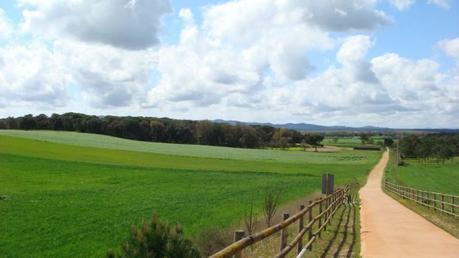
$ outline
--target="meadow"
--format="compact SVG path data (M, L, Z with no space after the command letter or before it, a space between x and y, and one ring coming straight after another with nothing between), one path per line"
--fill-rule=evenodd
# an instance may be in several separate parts
M360 137L325 137L324 141L322 143L325 145L340 147L347 148L352 148L357 146L362 145L362 143Z
M48 132L0 131L0 229L0 249L5 257L101 257L110 248L118 248L127 235L131 224L136 224L156 212L163 220L184 225L186 236L195 238L207 230L228 228L242 219L252 199L257 207L261 207L263 197L266 191L275 189L282 192L281 202L286 203L313 193L320 188L321 174L326 171L335 173L337 185L356 179L363 182L367 173L379 158L380 153L360 151L343 150L332 153L318 153L294 151L254 150L204 146L139 142L105 136L63 132Z
M386 177L394 181L411 187L428 191L439 192L447 194L452 194L459 195L459 156L453 159L444 163L438 163L431 161L424 162L414 159L404 159L404 166L395 166L392 157L391 161L386 170Z

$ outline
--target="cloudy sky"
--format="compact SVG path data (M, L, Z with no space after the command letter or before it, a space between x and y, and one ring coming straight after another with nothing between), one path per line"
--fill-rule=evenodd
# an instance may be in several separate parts
M174 0L0 0L0 117L45 113L80 112L91 114L137 115L195 119L228 119L263 122L303 122L330 125L409 127L459 127L459 1L435 0L235 0L228 1Z

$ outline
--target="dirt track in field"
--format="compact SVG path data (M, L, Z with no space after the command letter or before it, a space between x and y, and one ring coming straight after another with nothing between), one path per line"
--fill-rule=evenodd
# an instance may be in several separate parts
M361 255L363 258L382 257L389 258L393 257L401 258L414 257L437 258L444 257L459 258L459 240L452 236L417 214L402 205L384 193L381 188L381 183L385 167L389 158L387 150L381 159L371 172L368 178L367 184L360 190L359 194L362 202L361 207Z

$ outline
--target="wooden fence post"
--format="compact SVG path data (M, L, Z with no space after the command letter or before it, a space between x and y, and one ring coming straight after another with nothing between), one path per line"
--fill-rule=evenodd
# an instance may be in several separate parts
M236 230L234 233L234 242L236 242L240 240L244 237L245 233L244 230ZM234 254L233 258L241 258L242 256L242 251L239 251Z
M322 224L322 216L320 214L322 213L322 209L323 203L322 196L319 200L320 204L319 202L319 225L318 224L319 229L321 228ZM321 235L321 231L320 230L318 234L320 238Z
M444 208L444 204L445 198L444 194L441 194L441 207L442 211L446 210Z
M280 241L280 249L278 250L282 251L285 248L287 244L288 228L287 226L286 228L285 228L281 230ZM284 221L288 219L289 218L289 214L288 213L284 213L283 215L283 219Z
M332 197L332 195L328 196L327 197L325 200L325 205L324 210L326 211L324 217L324 230L326 230L327 226L327 222L329 215L329 210L328 208L330 204L330 201Z
M451 196L451 211L454 215L455 213L455 196Z
M437 204L436 206L437 203L436 198L437 200L436 195L436 193L433 193L434 207L435 210L436 208Z
M309 201L309 205L308 220L308 225L312 220L313 222L313 218L312 209L313 211L312 201ZM308 242L312 239L313 233L313 223L310 227L308 231ZM312 249L312 244L311 244L308 249L311 251Z
M304 216L301 216L299 220L298 229L298 233L299 233L303 230L304 226ZM297 253L299 254L301 251L303 247L303 237L301 237L298 243ZM305 207L304 205L300 205L300 211L303 211Z

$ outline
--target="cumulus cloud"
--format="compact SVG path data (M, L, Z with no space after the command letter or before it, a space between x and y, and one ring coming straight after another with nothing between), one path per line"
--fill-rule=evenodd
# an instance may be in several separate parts
M65 57L66 66L73 83L79 86L83 96L91 105L97 108L120 107L136 105L144 101L146 91L150 84L150 78L151 72L156 63L156 56L150 51L135 51L121 50L113 47L96 45L90 45L83 43L68 41L57 41L54 46L55 50Z
M63 106L66 102L66 86L68 82L68 78L65 74L65 65L60 55L54 52L49 50L44 46L39 44L28 46L12 46L0 48L0 89L1 93L0 97L9 103L14 104L25 102L32 102L46 105Z
M337 54L337 60L342 63L347 73L351 74L355 80L360 81L371 83L378 82L374 74L370 69L370 65L366 59L366 55L368 51L373 45L369 36L361 35L357 35L355 36L351 36L345 39L342 45Z
M399 10L405 10L412 6L415 2L415 0L390 0L390 3L394 6Z
M414 0L389 0L389 2L399 10L401 11L409 9L416 1ZM449 1L450 0L427 0L427 3L436 5L444 9L449 9L450 6Z
M344 123L362 125L367 123L386 124L392 121L398 126L420 126L426 119L441 124L459 124L459 76L452 72L440 72L438 63L429 59L409 59L395 53L388 53L369 58L368 53L376 42L370 35L373 30L391 22L387 15L377 9L377 0L321 1L298 0L284 1L258 0L235 0L203 8L202 19L195 20L190 9L179 10L182 26L178 42L151 48L157 41L161 16L170 11L168 1L125 0L101 1L76 0L63 1L19 0L25 14L21 25L23 30L34 34L33 41L45 43L22 46L7 45L0 48L0 105L5 103L14 108L17 103L36 103L52 107L67 106L70 100L90 111L104 109L112 112L142 108L139 112L154 112L186 118L220 118L244 120L285 121L319 121L334 124ZM459 60L459 39L445 39L437 44L447 55ZM324 64L315 64L309 56L321 53L327 56L337 55L324 68L316 69ZM5 15L0 12L0 35L11 33L11 25ZM395 7L404 10L413 4L410 0L392 0ZM8 30L2 29L2 24L8 24Z
M438 44L438 45L443 52L447 55L451 57L455 58L459 66L459 38L454 38L456 39L447 39L441 40Z
M430 4L434 4L445 9L449 9L450 6L449 1L450 0L428 0L429 5Z
M11 22L8 18L4 10L0 8L0 40L8 38L12 32L13 31Z
M64 36L83 41L100 43L126 49L144 49L154 45L158 42L158 33L160 29L161 17L171 11L171 8L168 0L103 0L96 1L88 0L68 0L64 1L58 0L41 1L37 0L19 0L20 5L25 9L23 12L24 20L22 24L23 30L37 35L45 35L52 38L58 39Z
M148 94L152 106L162 101L187 102L199 106L226 103L245 107L244 101L253 105L253 95L257 92L268 89L268 85L286 85L293 81L303 80L314 67L307 58L308 51L323 51L332 49L336 41L331 37L330 32L341 31L370 30L388 23L390 19L382 12L375 9L376 1L282 1L260 0L237 0L207 7L204 11L202 24L196 24L190 10L181 10L180 14L184 24L179 44L161 47L158 52L159 58L158 68L162 79ZM249 94L250 98L242 97Z

